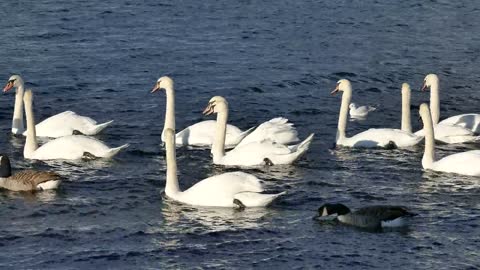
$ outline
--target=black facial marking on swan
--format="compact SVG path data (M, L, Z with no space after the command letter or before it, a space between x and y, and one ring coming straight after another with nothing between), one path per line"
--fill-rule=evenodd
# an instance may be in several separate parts
M240 200L236 199L235 200L234 198L233 203L237 205L239 210L242 210L246 208L246 207Z
M384 148L389 150L396 149L398 148L396 144L394 143L396 142L390 141L389 140L388 144L386 144Z
M272 161L268 158L264 158L263 161L264 161L266 166L273 166L274 165Z
M96 159L98 158L94 155L88 152L84 152L82 158L83 159L91 160Z
M72 133L72 135L85 135L83 133L78 130L73 130Z

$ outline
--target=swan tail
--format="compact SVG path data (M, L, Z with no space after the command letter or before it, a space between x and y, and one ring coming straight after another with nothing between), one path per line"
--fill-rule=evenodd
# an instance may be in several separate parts
M256 127L254 127L256 126L252 127L249 129L241 133L240 132L239 138L239 142L240 142L254 130L255 130Z
M376 107L369 106L368 108L368 112L371 112L376 110Z
M244 207L263 207L268 205L272 203L274 200L283 195L287 193L284 191L276 194L267 194L252 192L245 192L239 193L234 195L234 200L237 200L237 205L241 205Z
M115 120L113 120L100 124L96 125L88 131L89 132L84 135L94 135L99 133L100 132L112 123Z
M130 144L126 143L128 144L125 144L119 147L113 148L111 148L111 149L107 151L106 155L103 157L110 158L114 156L119 152L124 149L130 146Z
M309 148L314 136L314 133L312 133L298 146L297 151L302 151L302 153L306 151Z

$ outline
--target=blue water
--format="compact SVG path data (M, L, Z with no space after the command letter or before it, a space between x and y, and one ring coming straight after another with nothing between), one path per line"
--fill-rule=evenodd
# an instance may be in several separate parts
M270 268L291 269L312 268L335 269L475 269L480 267L480 178L428 172L421 170L422 145L408 150L330 150L335 138L340 97L331 97L329 93L339 78L351 79L354 90L353 98L357 103L379 106L366 121L348 122L348 133L353 134L371 127L400 127L400 85L409 82L413 89L413 119L417 119L419 103L428 101L428 94L418 91L426 73L437 73L441 81L443 117L464 112L479 112L480 3L473 1L381 1L367 0L345 1L95 1L22 1L2 0L0 4L0 76L4 82L14 73L20 74L34 91L37 120L69 109L102 121L114 119L114 124L97 137L113 147L128 142L131 146L111 161L69 162L37 162L23 159L23 139L10 136L14 94L3 94L0 99L0 149L11 156L14 168L53 169L67 178L59 191L30 194L0 192L0 267L7 269L59 269ZM162 196L165 179L164 150L160 144L165 102L164 93L148 94L157 78L167 74L175 80L177 99L177 129L204 119L200 113L213 95L224 95L230 102L230 122L245 129L277 116L286 116L296 125L302 138L315 131L316 137L307 155L294 166L255 169L247 171L265 180L270 192L287 190L288 194L267 209L234 210L189 207L169 201ZM353 208L375 204L400 204L419 214L407 230L377 233L319 223L312 219L317 208L325 202L341 202ZM227 170L212 166L209 151L181 148L177 153L181 188L187 188L199 180ZM480 149L480 144L467 145L438 145L438 157L468 149ZM414 121L414 130L420 128L420 123Z

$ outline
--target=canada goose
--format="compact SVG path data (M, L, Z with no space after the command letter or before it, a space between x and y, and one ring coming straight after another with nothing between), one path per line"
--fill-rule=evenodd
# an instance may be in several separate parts
M339 222L350 225L365 228L376 229L386 227L399 227L406 226L405 218L417 215L410 212L402 206L394 206L380 205L364 207L352 212L349 208L342 204L332 204L328 203L321 206L318 210L318 216L321 217L332 216L336 217Z
M56 189L61 182L61 176L53 172L47 171L24 170L17 173L13 175L11 173L11 166L9 158L5 154L0 154L0 187L13 191L32 191L39 190Z

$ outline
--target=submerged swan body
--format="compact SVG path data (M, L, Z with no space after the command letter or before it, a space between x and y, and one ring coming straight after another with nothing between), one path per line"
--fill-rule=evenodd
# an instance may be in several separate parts
M41 190L56 189L61 182L61 178L57 173L45 171L25 170L16 173L12 176L11 169L11 165L8 156L0 154L0 187L6 189L13 191L32 191Z
M208 105L204 111L204 114L208 115L213 113L217 113L217 118L216 137L212 146L213 164L232 166L245 166L268 165L291 164L303 155L308 149L313 138L313 133L301 143L297 145L287 146L267 139L262 141L255 141L239 145L232 150L226 153L224 145L226 130L226 125L228 118L228 102L222 97L216 96L211 98Z
M254 141L260 141L265 139L269 139L279 143L285 144L298 141L297 132L293 125L289 123L287 119L283 118L275 118L262 124L254 130L254 127L244 131L233 125L227 124L225 143L225 147L229 149L234 147L242 142L246 143ZM216 121L208 120L197 123L186 128L176 134L176 146L212 146L215 136ZM166 98L165 128L170 128L175 130L175 93L173 80L167 76L163 76L157 80L157 82L151 92L155 92L161 89L165 89ZM164 135L162 131L162 141L164 141Z
M175 153L175 142L174 131L167 127L164 131L165 139L167 168L165 194L170 198L176 201L187 204L197 206L220 207L263 207L268 205L281 195L285 194L285 192L274 194L263 194L264 189L260 180L254 176L243 172L231 172L213 176L202 180L185 191L180 191L177 175L177 167Z
M50 117L49 117L36 125L36 135L39 137L47 137L56 138L71 135L75 133L80 133L86 135L93 135L97 134L112 123L113 120L100 124L91 118L79 115L71 111L66 111ZM17 75L12 75L9 79L3 91L6 92L15 87L16 89L16 94L14 111L12 123L12 134L22 134L26 136L24 125L23 108L24 83L22 78Z
M31 90L27 90L24 95L25 110L28 126L24 151L24 157L30 159L46 160L53 159L78 159L86 157L89 158L108 158L112 157L120 151L128 146L128 144L115 148L110 148L100 141L91 137L80 135L73 135L61 137L48 142L39 147L36 139L34 113L33 114L32 102L33 96Z
M343 91L338 124L336 143L337 145L350 147L361 148L389 147L393 142L394 146L401 148L415 145L421 141L423 137L414 135L410 132L398 129L383 128L379 129L369 129L363 132L357 134L351 137L347 137L346 134L348 107L350 103L352 95L352 88L350 82L346 78L338 81L335 89L330 94L334 94L339 91Z
M423 168L432 170L466 175L479 176L480 174L480 150L474 150L453 154L438 160L435 157L435 145L433 124L430 112L427 104L422 104L420 107L420 113L424 126L424 130L426 130L425 141L425 149L422 161Z

